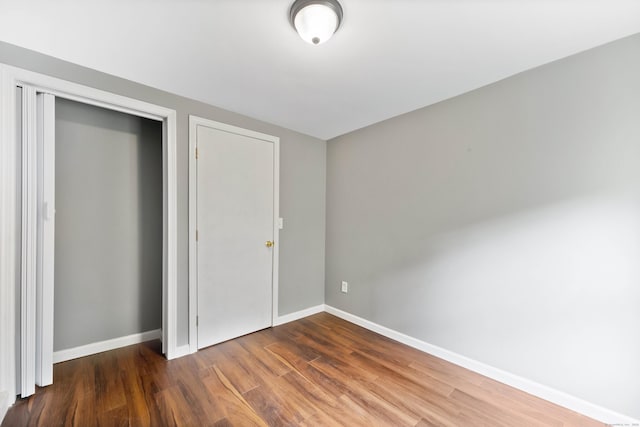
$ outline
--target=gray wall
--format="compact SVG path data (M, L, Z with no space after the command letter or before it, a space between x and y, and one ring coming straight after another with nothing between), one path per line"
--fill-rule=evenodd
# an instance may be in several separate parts
M284 229L280 231L280 287L279 304L287 310L280 309L281 313L293 312L324 303L325 238L324 233L325 228L326 150L326 143L290 144L287 150L281 150L281 164L287 164L287 168L281 167L280 196L281 215L285 218ZM291 265L284 266L282 259L296 261ZM314 203L299 203L303 200L314 200ZM289 215L281 214L289 211ZM311 223L315 227L308 227ZM281 197L286 194L286 198Z
M630 416L640 417L640 309L640 34L541 67L441 103L376 124L327 142L327 192L326 303L409 335ZM339 281L349 280L350 292L342 295Z
M177 113L178 237L178 329L177 346L188 343L188 118L190 114L281 137L281 176L280 213L285 219L285 229L281 231L279 314L284 315L305 308L323 303L324 277L323 259L325 238L324 222L325 200L324 196L325 178L325 142L318 139L182 97L112 76L5 43L0 42L0 62L141 100L174 109ZM300 191L299 182L307 182L308 191Z
M55 351L162 328L162 199L162 123L58 98L56 102L56 208L54 346Z

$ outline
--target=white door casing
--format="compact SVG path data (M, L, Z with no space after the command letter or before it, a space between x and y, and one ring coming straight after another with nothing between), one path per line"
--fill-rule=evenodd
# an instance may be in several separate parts
M191 351L271 326L277 313L277 263L278 245L277 208L278 156L279 140L274 137L199 118L190 117L190 137L194 151L195 174L190 174L196 187L190 193L190 205L195 211L191 217L196 225L192 262L194 269L190 271L190 296L195 297L193 308L197 318L197 334L189 334L198 342Z
M16 263L19 255L16 246L20 238L20 230L17 226L17 176L18 170L17 163L19 158L17 141L18 127L16 122L18 118L16 88L12 75L0 64L0 224L0 299L0 354L0 419L2 419L9 407L13 402L20 386L17 382L16 331L16 322L17 304L16 286L18 270Z

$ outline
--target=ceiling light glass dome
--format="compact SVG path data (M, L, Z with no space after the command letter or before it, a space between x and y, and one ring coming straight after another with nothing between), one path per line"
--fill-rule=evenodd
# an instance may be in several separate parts
M296 0L291 7L290 12L290 21L302 39L311 44L318 45L327 41L337 30L341 24L343 12L339 3L334 0Z

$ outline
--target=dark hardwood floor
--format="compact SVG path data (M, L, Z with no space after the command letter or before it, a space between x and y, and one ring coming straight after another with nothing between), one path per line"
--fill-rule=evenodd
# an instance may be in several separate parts
M160 354L160 342L149 342L58 364L54 368L54 385L38 390L34 396L19 401L8 412L1 426L156 426L173 425L196 426L431 426L602 426L598 422L378 335L325 313L310 317L223 343L173 361L166 361Z

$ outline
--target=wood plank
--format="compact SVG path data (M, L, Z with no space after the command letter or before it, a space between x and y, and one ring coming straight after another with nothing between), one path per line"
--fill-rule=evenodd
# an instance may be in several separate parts
M188 426L258 426L281 425L320 426L542 426L603 426L598 422L389 339L325 313L321 313L294 322L261 331L204 349L193 355L170 361L161 356L159 341L144 343L54 365L54 385L36 390L35 395L17 402L7 413L1 427L62 425L67 426L148 426L165 425Z

